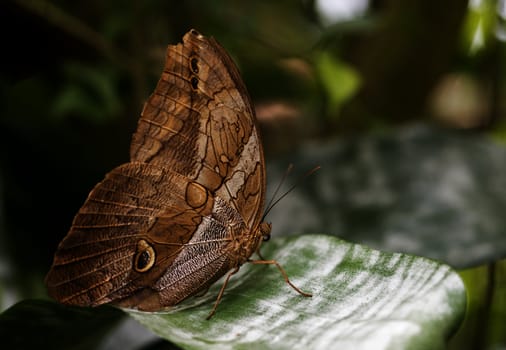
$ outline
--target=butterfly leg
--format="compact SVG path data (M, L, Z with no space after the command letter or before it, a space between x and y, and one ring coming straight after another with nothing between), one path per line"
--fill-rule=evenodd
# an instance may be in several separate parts
M207 317L206 316L206 320L209 320L216 312L218 306L221 300L227 285L231 276L238 272L240 267L238 266L232 270L228 273L222 286L218 294L217 298L211 311Z
M294 290L303 296L308 297L312 297L312 294L304 292L297 287L290 281L286 272L280 264L275 260L265 260L259 255L262 259L263 260L249 260L247 261L253 264L255 264L262 265L260 264L269 265L275 265L281 273L286 283L291 286Z

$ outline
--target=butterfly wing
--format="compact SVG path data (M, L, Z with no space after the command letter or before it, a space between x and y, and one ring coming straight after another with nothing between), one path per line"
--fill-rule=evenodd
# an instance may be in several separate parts
M143 287L155 283L164 272L165 268L173 262L199 225L203 217L210 215L213 205L213 200L208 191L186 180L178 174L165 169L140 163L129 163L114 169L90 193L86 201L75 217L69 233L60 244L56 253L52 267L46 278L49 294L62 303L78 305L96 305L122 298ZM144 242L153 249L153 266L148 273L139 272L135 265L135 255L142 253L138 242ZM190 195L193 201L187 201Z
M133 137L130 153L132 161L145 162L169 168L201 184L231 204L241 215L248 227L256 227L259 223L263 209L265 186L265 174L263 152L250 99L237 69L231 58L213 38L208 39L192 29L183 37L183 43L168 48L166 63L162 75L154 92L145 104L136 132Z
M228 55L214 39L207 39L193 30L184 35L183 43L168 48L166 65L156 89L146 103L131 145L131 162L113 170L92 191L75 218L71 230L59 246L51 270L46 279L50 295L64 303L80 305L97 305L112 301L122 306L151 310L174 304L207 287L234 266L235 262L227 252L227 245L231 242L230 227L235 227L236 234L254 230L260 222L265 188L265 175L263 154L250 101L237 69Z

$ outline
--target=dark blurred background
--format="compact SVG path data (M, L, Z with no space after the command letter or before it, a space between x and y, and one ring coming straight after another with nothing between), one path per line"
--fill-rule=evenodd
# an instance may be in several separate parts
M194 27L206 36L213 36L227 49L238 65L254 102L264 138L264 146L269 163L303 145L353 141L372 133L387 133L417 124L455 132L465 139L485 136L501 146L506 138L506 1L502 0L414 0L410 1L392 0L171 1L39 1L17 0L0 3L1 47L0 106L0 306L4 309L20 298L45 296L42 278L50 265L55 248L70 226L73 217L91 189L113 167L128 161L129 143L144 101L153 89L161 72L167 45L179 42L185 32ZM307 155L300 172L320 163Z

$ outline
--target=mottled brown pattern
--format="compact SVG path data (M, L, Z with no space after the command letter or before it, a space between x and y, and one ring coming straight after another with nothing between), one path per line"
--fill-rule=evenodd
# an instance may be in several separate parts
M250 99L236 67L224 49L212 38L206 38L192 29L183 37L183 43L168 47L166 63L156 89L146 102L131 144L130 162L113 169L92 191L74 219L71 229L59 246L51 269L46 278L49 294L61 303L85 306L94 306L109 302L143 310L157 310L176 304L190 296L205 290L220 277L244 263L259 246L266 227L260 230L265 188L265 174L263 152Z

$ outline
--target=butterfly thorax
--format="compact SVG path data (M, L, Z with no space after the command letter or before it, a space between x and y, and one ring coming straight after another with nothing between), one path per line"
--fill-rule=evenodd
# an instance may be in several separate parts
M258 251L263 240L264 235L263 226L264 222L255 229L250 229L246 227L244 231L240 234L234 236L233 248L234 252L232 256L235 260L235 266L239 266L246 262L250 258L252 254Z

